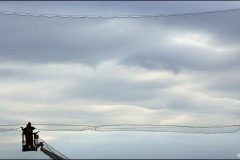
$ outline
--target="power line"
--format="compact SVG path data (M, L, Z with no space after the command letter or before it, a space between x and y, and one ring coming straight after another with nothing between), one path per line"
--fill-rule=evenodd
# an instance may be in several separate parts
M0 129L0 132L4 132L17 131L19 129L21 128L16 128L10 129L6 128L8 129L4 128L2 129Z
M121 124L101 125L91 125L71 124L34 124L34 126L38 126L36 130L43 131L84 131L88 130L95 131L136 131L157 132L168 132L189 133L204 133L208 134L223 133L231 133L238 132L240 129L240 125L210 125L200 126L180 125L163 125L143 124ZM14 129L10 128L2 128L2 132L9 131L20 129L18 128ZM15 126L12 123L11 127ZM5 127L8 125L1 125ZM42 126L49 126L47 127L40 127ZM20 124L16 124L16 128L18 125Z
M25 124L0 124L0 128L2 126L18 126L27 125Z
M91 125L71 124L34 124L34 126L40 126L35 128L40 131L84 131L88 130L95 131L135 131L156 132L168 132L187 133L191 133L195 134L199 133L208 134L227 133L231 133L238 132L240 129L240 125L210 125L200 126L180 125L163 125L143 124L121 124L101 125ZM17 130L21 127L17 128L4 128L0 128L0 132L4 132ZM41 126L50 126L46 128L41 128ZM9 125L1 125L5 127ZM12 123L10 127L14 126ZM19 124L14 125L17 127Z
M38 17L55 18L53 17L66 18L81 18L102 19L121 18L150 18L167 17L186 16L190 16L206 14L223 13L229 12L240 11L240 8L234 8L230 9L218 10L210 11L192 12L182 13L164 14L158 14L140 15L120 15L110 16L106 16L92 15L94 16L88 15L69 15L51 14L43 14L26 12L22 12L4 11L0 11L1 14L8 15L28 16Z
M222 125L173 125L155 124L129 124L125 123L121 124L108 124L96 125L78 124L69 124L61 123L57 124L51 123L35 123L34 126L70 126L75 127L73 126L84 127L99 127L116 126L142 126L161 127L178 127L195 128L215 128L232 127L240 127L240 124ZM22 126L27 124L0 124L0 128L2 126Z

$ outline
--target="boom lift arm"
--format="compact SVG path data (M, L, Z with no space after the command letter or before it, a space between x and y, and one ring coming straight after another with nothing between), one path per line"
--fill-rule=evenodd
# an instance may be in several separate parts
M48 156L52 159L55 160L55 159L58 160L65 160L66 158L67 157L62 157L58 155L52 151L51 151L44 147L43 143L41 142L40 141L41 148L40 148L43 153Z
M30 147L26 145L26 142L25 137L23 132L22 135L22 151L24 152L33 151L37 151L40 146L40 151L41 151L50 158L54 160L59 160L59 159L61 160L70 159L68 158L64 155L58 151L41 139L39 137L38 132L35 133L33 133L33 137L34 141L33 142L33 146Z

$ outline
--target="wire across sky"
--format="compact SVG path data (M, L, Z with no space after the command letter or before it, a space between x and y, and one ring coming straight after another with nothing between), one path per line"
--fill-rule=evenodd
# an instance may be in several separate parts
M61 124L32 124L40 131L88 131L86 130L95 131L134 131L155 132L175 132L180 133L207 134L228 133L234 133L239 131L240 129L240 125L214 125L202 126L180 125L162 125L140 124L122 124L100 125L81 125L75 124L77 125ZM15 131L19 130L21 126L25 126L22 124L15 124L11 125L0 125L0 132Z
M220 13L229 12L240 11L240 8L232 8L234 9L216 10L211 11L193 12L182 13L166 14L158 14L140 15L116 15L112 16L88 15L69 15L51 14L44 14L36 13L22 12L4 11L0 11L0 13L7 15L13 15L24 16L43 17L52 18L56 17L63 18L89 18L94 19L99 18L103 19L116 18L154 18L167 17L186 16L191 16L205 14L209 14Z

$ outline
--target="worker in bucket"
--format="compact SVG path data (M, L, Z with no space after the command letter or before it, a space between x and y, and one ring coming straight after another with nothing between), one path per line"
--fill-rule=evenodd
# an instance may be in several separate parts
M34 148L33 145L33 129L34 131L35 127L31 126L31 122L28 122L28 123L25 128L21 127L25 136L26 141L26 145L27 149L33 149Z

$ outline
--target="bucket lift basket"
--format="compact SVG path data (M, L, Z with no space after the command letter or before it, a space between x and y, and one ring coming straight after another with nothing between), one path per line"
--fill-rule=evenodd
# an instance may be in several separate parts
M61 160L70 159L68 158L52 147L40 138L39 138L38 132L34 133L33 134L33 145L31 147L26 145L26 141L25 136L23 131L22 134L22 152L35 151L37 151L40 146L40 151L41 151L46 155L50 157L52 159L56 159L54 160L58 159ZM46 147L46 148L44 147L45 145ZM39 140L40 139L40 142Z
M30 147L26 145L26 141L25 136L23 131L22 133L22 152L31 151L37 151L37 150L42 144L42 142L39 142L39 137L38 132L34 133L33 134L33 146Z

